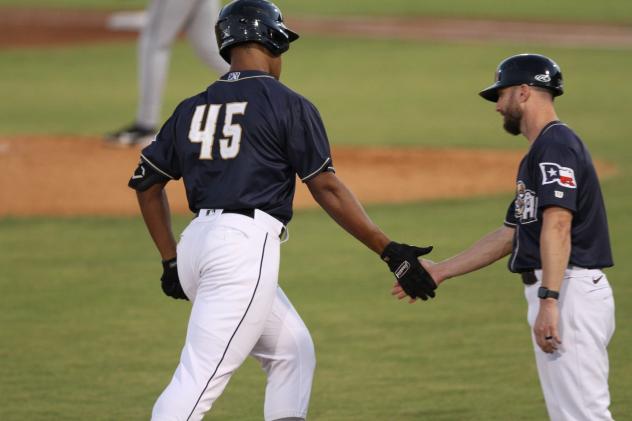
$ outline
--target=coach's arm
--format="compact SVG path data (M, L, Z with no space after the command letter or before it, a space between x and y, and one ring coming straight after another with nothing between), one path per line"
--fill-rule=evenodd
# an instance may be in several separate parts
M512 250L513 240L515 232L515 228L506 226L502 226L496 230L487 234L469 248L456 255L438 263L434 263L428 260L423 260L422 264L430 274L438 285L450 278L465 274L482 268L510 254ZM394 285L391 293L401 299L407 295L402 291L400 286Z

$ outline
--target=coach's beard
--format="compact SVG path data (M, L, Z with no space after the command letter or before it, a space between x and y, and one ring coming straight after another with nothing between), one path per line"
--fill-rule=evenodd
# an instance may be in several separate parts
M520 126L522 115L519 110L509 110L503 115L504 119L504 122L503 126L505 130L509 133L513 135L518 135L521 133Z

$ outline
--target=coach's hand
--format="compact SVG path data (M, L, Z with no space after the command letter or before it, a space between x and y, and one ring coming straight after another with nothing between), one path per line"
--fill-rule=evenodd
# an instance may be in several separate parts
M381 254L381 258L388 264L389 268L394 274L398 283L411 299L420 298L424 301L435 296L436 284L428 272L423 268L418 259L419 256L426 255L432 251L432 246L428 247L418 247L394 242L390 242Z
M161 286L163 291L166 295L176 299L183 299L188 300L188 298L185 294L181 286L177 269L177 258L171 259L162 261L163 271L161 278Z

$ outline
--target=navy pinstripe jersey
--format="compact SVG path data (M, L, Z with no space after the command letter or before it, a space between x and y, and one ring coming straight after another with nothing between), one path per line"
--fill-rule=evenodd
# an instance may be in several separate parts
M512 253L509 263L509 269L513 272L521 272L541 268L540 251L540 236L542 225L542 214L545 207L556 206L568 209L573 213L571 232L571 252L568 264L586 268L601 268L613 266L605 207L597 175L589 151L576 134L566 125L558 121L554 121L545 126L520 164L516 185L516 196L509 206L504 225L516 228Z
M286 87L269 74L258 71L228 72L209 86L207 90L180 103L161 129L153 142L142 151L141 159L171 180L183 178L190 210L196 212L200 209L261 209L287 224L291 218L296 175L304 182L325 171L334 171L325 127L317 110L308 100Z

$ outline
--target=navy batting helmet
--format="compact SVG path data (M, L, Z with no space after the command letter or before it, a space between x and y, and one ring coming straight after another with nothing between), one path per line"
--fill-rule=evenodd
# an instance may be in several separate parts
M562 74L559 66L552 60L545 56L537 54L520 54L508 58L502 61L498 66L495 76L495 83L478 94L485 99L496 103L499 97L498 92L502 88L524 84L544 88L550 91L554 97L563 94L563 83Z
M216 38L221 56L230 64L230 48L241 43L254 42L264 45L273 55L279 55L289 50L289 44L299 38L298 34L285 27L280 9L271 2L264 0L235 0L223 7L219 15L215 28Z

